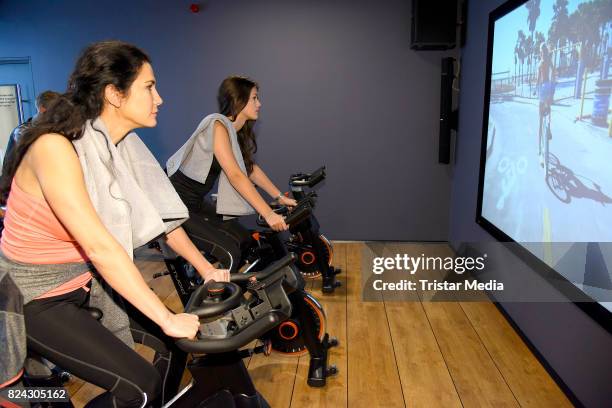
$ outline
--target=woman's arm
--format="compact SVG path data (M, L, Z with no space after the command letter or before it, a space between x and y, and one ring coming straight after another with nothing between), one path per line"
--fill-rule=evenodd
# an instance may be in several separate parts
M234 156L228 132L224 125L219 122L215 122L214 127L214 145L213 143L214 154L233 187L237 190L246 201L261 215L265 218L267 223L276 231L286 230L288 228L281 216L273 212L269 205L263 199L256 189L251 181L241 170Z
M286 197L282 193L273 183L258 165L254 163L253 170L249 177L251 181L268 193L272 197L277 200L279 204L288 206L292 207L298 205L294 199Z
M46 134L37 139L24 158L25 166L23 174L24 179L30 181L34 178L37 182L27 183L31 186L38 184L40 191L62 224L79 244L104 279L122 296L144 314L160 326L167 335L178 337L193 337L198 329L198 320L196 316L184 314L173 315L146 284L141 274L125 251L105 227L98 216L89 197L78 157L70 141L61 135L53 134Z
M184 258L192 265L204 279L205 281L214 280L218 282L223 281L229 281L229 270L225 269L215 269L205 258L188 236L182 227L178 227L166 235L167 239L167 243L176 253Z
M257 164L254 164L252 173L249 176L250 180L265 191L272 197L276 199L283 193L278 189Z

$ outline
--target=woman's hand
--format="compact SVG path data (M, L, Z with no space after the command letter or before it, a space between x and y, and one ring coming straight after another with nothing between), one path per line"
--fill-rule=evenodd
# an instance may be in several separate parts
M213 280L217 282L229 282L230 278L230 273L228 269L213 269L215 268L204 271L203 276L205 280L206 281Z
M297 205L297 201L294 199L281 195L278 199L278 203L281 205L289 207L294 207Z
M184 313L176 314L168 313L168 317L161 326L162 329L165 334L171 337L178 338L194 338L199 328L199 319L196 315Z
M184 258L192 265L193 265L205 281L212 280L219 282L229 281L229 271L226 269L216 269L209 263L187 235L182 227L179 227L167 234L167 244L178 254Z
M278 232L287 230L288 228L287 224L285 222L283 217L273 211L269 211L271 212L265 217L265 220L270 227L273 230Z

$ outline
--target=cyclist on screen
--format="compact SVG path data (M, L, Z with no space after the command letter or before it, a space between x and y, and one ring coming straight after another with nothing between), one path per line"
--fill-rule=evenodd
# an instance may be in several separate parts
M538 68L537 87L539 94L539 126L538 130L539 156L540 165L544 167L545 158L542 150L544 143L543 135L546 135L549 139L553 137L550 132L551 107L554 97L555 85L554 76L554 72L551 55L545 43L540 46L541 61ZM547 127L544 127L544 119L548 119Z

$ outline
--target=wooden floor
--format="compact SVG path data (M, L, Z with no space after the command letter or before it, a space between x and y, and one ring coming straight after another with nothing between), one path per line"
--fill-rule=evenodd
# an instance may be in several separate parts
M393 301L363 302L361 282L362 257L367 246L362 243L334 243L334 265L342 269L342 286L332 295L322 295L319 281L308 282L311 292L320 300L327 314L327 331L340 340L340 346L331 350L330 361L341 371L322 389L309 388L306 383L309 356L295 357L257 355L245 362L258 389L273 407L519 407L569 407L573 406L491 302L421 302L418 298L411 301ZM181 305L169 277L151 280L153 273L164 270L163 262L140 260L138 264L150 285L172 310L179 312ZM81 407L102 390L74 378L68 386L75 406ZM390 251L409 248L418 249L418 244L402 244L389 247ZM151 352L142 347L138 350L150 358ZM451 251L445 245L441 251Z

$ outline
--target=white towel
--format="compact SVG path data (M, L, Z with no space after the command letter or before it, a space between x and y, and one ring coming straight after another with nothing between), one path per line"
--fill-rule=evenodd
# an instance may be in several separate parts
M83 170L87 189L93 204L104 225L119 242L129 255L133 257L133 249L143 245L162 234L175 228L187 219L188 211L154 157L137 135L132 131L116 146L112 143L108 131L100 117L95 120L86 122L83 136L78 140L73 141Z
M181 148L168 159L166 166L168 176L172 176L179 169L186 176L201 183L205 183L214 157L213 133L214 129L214 123L218 121L227 128L234 156L242 172L247 175L246 169L238 141L238 136L229 119L224 115L217 113L213 113L204 118L190 137ZM216 212L223 215L240 216L249 215L255 212L248 202L236 191L223 171L222 171L219 179Z

